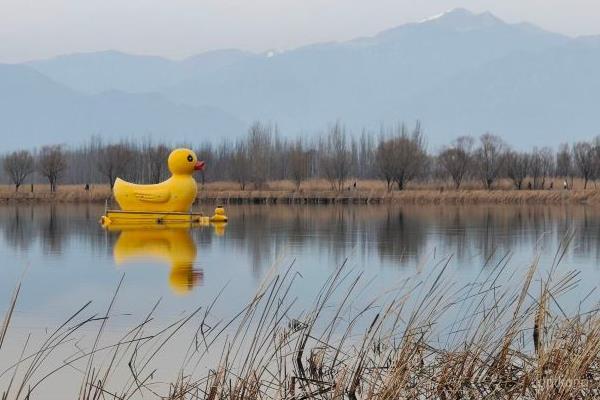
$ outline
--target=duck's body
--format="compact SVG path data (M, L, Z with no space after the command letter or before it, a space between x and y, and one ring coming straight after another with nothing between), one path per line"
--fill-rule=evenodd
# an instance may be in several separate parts
M197 185L195 180L190 176L173 176L167 180L158 184L143 185L130 183L118 178L115 182L113 189L113 194L121 209L125 211L170 212L188 212L197 195Z
M146 185L129 183L119 178L116 179L113 189L113 194L122 211L163 212L189 212L197 194L197 184L192 175L195 170L202 170L204 162L199 162L193 151L186 149L178 149L173 151L169 157L168 163L172 176L164 182Z

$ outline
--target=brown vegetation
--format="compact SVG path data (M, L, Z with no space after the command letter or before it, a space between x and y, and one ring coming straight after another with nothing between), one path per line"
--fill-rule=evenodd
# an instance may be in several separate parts
M600 204L600 189L593 188L583 189L584 182L578 179L573 182L574 190L561 190L561 179L545 181L547 185L551 183L557 189L549 190L515 190L509 179L501 180L496 183L497 190L485 190L479 181L465 181L462 185L463 189L455 190L453 181L440 181L427 183L419 182L409 183L406 189L388 191L386 182L375 180L357 180L354 188L354 181L341 191L331 188L330 181L315 179L304 182L301 188L297 189L297 182L285 180L264 183L261 189L247 188L241 191L237 182L211 182L199 186L198 203L263 203L292 204L315 203L321 204L340 203L379 204L383 203L406 204L567 204L571 203ZM49 185L23 185L18 193L8 185L0 186L0 202L29 201L40 202L91 203L113 203L109 184L92 184L87 191L84 185L61 185L52 193Z
M19 192L15 192L8 186L0 186L0 202L30 201L35 202L54 202L77 203L93 202L96 203L103 203L111 198L111 192L110 188L107 184L95 185L91 185L87 191L84 185L63 185L59 186L52 192L50 185L39 184L33 185L29 184L22 187Z
M101 337L112 322L122 278L106 312L98 316L86 316L89 302L77 311L36 348L26 342L19 358L2 367L0 378L9 384L2 389L3 399L35 399L44 397L44 389L56 375L71 371L78 379L68 380L79 389L81 399L128 399L132 398L191 399L353 399L384 400L421 398L452 399L459 398L580 399L596 397L600 375L600 315L595 303L588 311L585 294L574 311L560 305L563 294L576 293L577 273L558 274L558 268L569 241L567 237L558 250L548 273L537 274L537 262L519 273L510 270L505 259L484 269L481 278L474 282L464 283L452 281L446 274L449 258L384 292L369 290L369 285L343 265L336 269L318 292L311 307L298 311L293 293L298 276L291 268L273 270L246 307L228 319L213 315L214 302L199 307L163 329L154 327L155 305L139 325L127 331L117 343L105 343ZM182 354L168 353L182 362L172 381L164 382L159 356L171 341L190 340ZM0 329L0 339L10 334L12 311L20 296L17 288ZM49 369L47 365L60 350L74 344L78 351ZM97 332L87 341L82 338L83 327L97 326ZM184 340L184 327L191 328L192 337ZM366 293L374 293L372 299L365 299ZM215 361L209 354L220 354Z

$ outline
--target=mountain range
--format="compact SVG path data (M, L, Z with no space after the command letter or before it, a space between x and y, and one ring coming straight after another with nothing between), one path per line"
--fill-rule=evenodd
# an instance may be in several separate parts
M272 51L262 54L231 50L212 51L182 60L126 54L114 51L74 54L19 64L0 65L0 131L7 147L14 147L56 142L79 143L96 134L111 139L149 136L175 142L188 141L200 142L244 135L246 127L255 120L277 123L282 135L317 134L339 119L352 132L365 128L378 131L380 126L421 120L430 146L436 147L464 134L479 135L488 131L499 135L515 147L551 145L600 134L600 37L573 38L547 31L527 23L509 24L489 13L476 14L463 9L456 9L417 23L405 24L378 34L345 42L320 43L286 51Z

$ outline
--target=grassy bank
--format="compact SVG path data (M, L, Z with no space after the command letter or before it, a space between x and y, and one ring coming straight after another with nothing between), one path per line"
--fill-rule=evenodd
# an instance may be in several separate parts
M424 398L454 399L461 398L482 399L487 398L552 399L593 398L600 379L600 312L587 293L576 295L577 273L556 273L565 248L560 247L549 274L537 272L537 262L522 270L510 271L505 260L485 268L477 282L460 283L449 279L446 259L382 293L373 293L357 273L353 273L345 264L334 270L307 309L297 309L294 289L300 278L292 268L274 269L247 305L235 315L227 317L213 315L214 303L202 305L166 327L154 327L156 306L116 343L105 343L103 334L117 316L119 284L107 310L100 315L86 315L88 304L78 310L36 347L26 342L18 360L0 359L3 399L45 399L45 390L60 373L71 372L70 385L79 391L81 399L287 399L357 399L382 400ZM11 317L20 300L17 288L0 327L0 353L11 333ZM181 360L179 371L165 371L161 366L160 355ZM568 291L581 301L575 312L561 305L561 300ZM188 343L180 355L167 350L170 341ZM80 331L89 324L98 330L85 341ZM60 358L60 349L75 347L70 357ZM227 289L215 302L227 301ZM185 327L191 328L191 338L184 335Z
M96 203L103 203L112 196L108 185L91 185L89 190L85 190L84 185L59 185L56 192L51 192L49 185L26 185L20 188L18 192L14 190L14 186L2 185L0 188L0 202L30 201L33 202L54 202L77 203L93 202Z
M465 183L464 189L456 190L444 182L413 184L401 191L396 190L388 191L381 181L359 181L343 190L332 190L328 182L319 180L305 182L298 191L292 182L286 181L271 182L259 190L252 188L240 190L239 185L233 182L217 182L201 185L198 197L199 203L248 204L328 204L336 203L345 204L567 204L571 203L600 204L600 190L592 184L584 191L582 183L576 181L573 190L563 190L561 181L552 182L555 189L537 190L513 190L509 182L501 181L495 190L484 190L476 183ZM108 185L93 185L87 190L81 185L61 185L55 193L50 192L48 185L23 186L17 193L12 186L0 186L0 202L29 201L33 202L98 203L111 202L111 192Z

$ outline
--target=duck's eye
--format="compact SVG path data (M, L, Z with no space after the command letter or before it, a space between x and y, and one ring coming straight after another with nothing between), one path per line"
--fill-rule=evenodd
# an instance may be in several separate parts
M192 155L188 155L187 160L190 162L194 161L193 160L193 156Z

